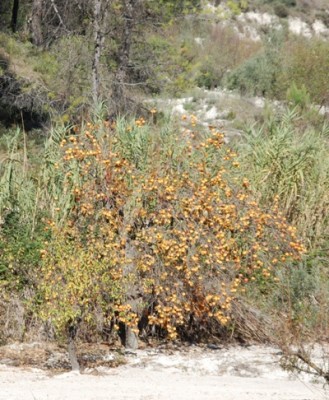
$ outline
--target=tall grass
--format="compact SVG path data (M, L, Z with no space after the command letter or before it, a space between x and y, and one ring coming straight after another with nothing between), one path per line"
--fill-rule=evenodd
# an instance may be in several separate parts
M321 128L314 128L304 124L301 115L295 110L289 110L279 117L271 117L262 125L256 125L247 130L239 147L239 151L242 169L247 175L262 204L271 204L276 196L279 196L280 205L288 218L298 229L300 233L311 248L318 248L328 241L329 230L328 226L329 216L328 212L329 206L329 160L328 156L329 142L329 127L325 122Z
M0 161L0 220L4 223L9 216L15 214L21 223L29 227L31 234L33 234L37 220L43 214L52 214L55 198L61 198L64 206L68 200L65 196L63 183L66 177L61 176L59 170L55 165L61 162L60 143L67 133L68 128L58 127L51 130L49 136L44 142L41 148L28 148L27 140L25 132L19 129L12 133L9 133L1 139L2 149L2 155Z
M1 293L1 297L17 291L23 293L31 295L36 281L37 270L41 260L40 251L49 235L45 228L45 222L59 214L63 220L68 212L71 195L67 195L65 183L68 177L60 175L60 169L56 167L56 163L61 163L60 142L67 133L67 128L55 128L50 133L48 138L40 145L36 145L32 139L28 139L24 131L17 129L1 137L0 176L0 287L4 289ZM55 212L55 207L61 206L61 214Z
M323 340L327 340L329 333L329 288L328 284L329 278L329 161L328 155L329 145L329 128L327 124L315 127L307 120L307 112L296 109L288 110L281 116L268 118L262 125L256 125L247 130L239 147L241 165L261 203L268 207L278 195L281 207L291 222L297 227L299 235L303 237L309 250L302 261L277 270L277 284L264 294L256 286L254 292L249 292L249 300L258 308L262 309L265 315L271 316L272 338L282 349L284 356L284 366L295 371L307 371L323 377L328 381L327 349L323 348L316 358L312 346L318 346ZM322 353L323 359L319 358Z

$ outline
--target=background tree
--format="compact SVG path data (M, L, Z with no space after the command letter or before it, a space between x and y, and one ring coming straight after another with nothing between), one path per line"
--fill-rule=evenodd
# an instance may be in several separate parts
M11 26L13 33L15 33L17 28L17 24L19 8L19 0L14 0L13 3L12 13Z
M31 35L32 43L38 46L42 45L44 41L43 24L43 18L45 2L44 0L33 0L31 15Z

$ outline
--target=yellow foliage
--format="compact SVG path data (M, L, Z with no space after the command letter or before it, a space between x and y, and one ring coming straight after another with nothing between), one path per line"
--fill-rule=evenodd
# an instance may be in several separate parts
M231 174L239 166L235 159L237 155L225 146L223 134L211 127L211 132L203 140L196 140L194 136L180 138L185 148L184 159L166 160L169 164L158 167L156 161L150 168L141 170L131 161L123 156L117 144L115 126L109 128L105 123L100 127L89 123L86 129L62 142L64 171L70 178L73 164L77 167L78 179L72 180L68 188L76 201L69 220L63 227L50 222L53 235L43 253L44 264L42 289L47 303L43 310L44 318L51 317L60 330L70 321L80 317L91 323L90 315L101 312L105 320L112 318L130 325L136 329L138 319L129 302L131 292L139 292L146 307L152 302L152 310L148 316L149 323L165 329L170 339L176 339L179 328L185 328L192 318L202 324L213 320L224 326L229 322L231 305L238 292L247 288L250 282L262 280L275 280L275 267L280 263L298 259L305 249L297 239L295 230L289 226L279 210L279 205L275 203L272 210L262 210L253 199L247 178L238 183ZM134 122L139 127L144 126L146 122L141 117ZM193 129L197 123L193 115L190 120Z

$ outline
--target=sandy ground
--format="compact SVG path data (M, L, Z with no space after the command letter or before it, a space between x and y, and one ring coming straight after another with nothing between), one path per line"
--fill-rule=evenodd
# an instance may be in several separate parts
M261 346L252 346L248 348L235 347L215 350L195 348L184 351L141 350L127 356L127 364L116 368L99 367L86 369L83 373L71 372L53 375L48 372L32 368L17 368L0 364L0 400L122 400L126 399L147 400L257 400L325 400L329 398L329 392L325 391L322 384L313 382L309 376L290 377L278 364L279 356L275 349Z

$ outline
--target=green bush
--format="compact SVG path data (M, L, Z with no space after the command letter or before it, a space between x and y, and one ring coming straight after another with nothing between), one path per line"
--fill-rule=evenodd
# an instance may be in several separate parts
M225 83L228 88L238 90L244 93L267 96L285 100L288 92L288 96L298 96L295 89L295 95L292 92L292 84L299 90L299 97L301 94L301 90L305 91L304 101L308 95L310 102L318 104L327 104L329 101L329 86L327 77L327 73L329 69L329 46L327 42L315 38L311 40L305 38L291 37L285 38L284 34L276 33L267 37L264 51L247 60L246 62L228 74Z
M232 28L228 27L217 26L211 28L208 33L209 36L202 41L202 46L198 47L198 53L196 58L198 71L196 78L196 82L199 87L205 87L209 89L222 85L229 71L233 70L250 58L259 51L260 45L248 39L241 39Z
M312 101L319 104L329 103L329 84L328 80L329 60L329 46L328 42L317 39L294 38L286 42L283 51L282 74L280 78L281 84L287 88L294 82L296 86L300 88L304 86L309 94Z
M44 242L49 237L43 228L43 224L39 223L37 229L33 233L25 226L20 224L19 215L7 215L6 220L1 228L0 235L0 289L6 291L22 291L27 288L32 291L37 281L37 274L39 270L41 259L40 250L44 247Z
M301 109L305 109L306 107L310 105L310 96L304 84L301 88L298 88L294 82L293 82L287 92L287 100L292 103L293 107L300 107Z
M246 94L273 97L275 94L275 86L276 88L279 72L279 67L278 69L279 60L264 53L259 55L258 55L247 61L241 66L228 75L226 86L232 90L238 90L242 93Z
M280 91L280 78L282 58L282 47L284 43L285 33L274 31L265 36L264 43L264 48L262 51L246 61L240 66L228 74L226 81L227 88L238 90L243 93L247 93L253 95L259 95L273 97L277 96Z

